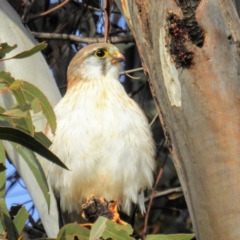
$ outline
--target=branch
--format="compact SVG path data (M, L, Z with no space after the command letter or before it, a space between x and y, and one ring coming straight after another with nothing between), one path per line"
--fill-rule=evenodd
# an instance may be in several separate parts
M125 71L120 72L119 75L125 75L125 74L134 72L141 71L144 69L142 68L135 68L137 69L133 69ZM145 84L144 84L140 86L140 87L127 95L130 97L131 97L137 93L143 88ZM62 89L67 87L67 84L65 84L61 86L60 85L59 89ZM103 39L104 41L104 38Z
M149 125L151 129L152 127L152 126L155 122L158 117L158 113L157 112Z
M27 22L28 23L33 20L38 18L43 17L59 9L71 1L69 0L65 0L65 1L58 5L52 8L47 11L33 16L28 19Z
M159 198L164 196L169 195L173 193L182 193L182 187L175 187L177 188L168 189L160 192L156 192L154 195L154 198ZM146 202L150 201L150 197L146 198L145 197L145 202Z
M61 34L51 33L47 33L31 32L35 38L42 39L61 40L73 41L83 43L89 43L87 44L96 43L102 43L104 42L104 38L93 38L81 37L70 34ZM124 43L133 42L135 41L133 36L127 36L121 37L123 36L120 36L116 37L110 37L108 38L109 42L114 43Z
M100 12L104 12L104 10L99 8L94 7L88 4L84 3L81 2L81 3L76 0L74 0L72 1L80 5L81 4L82 5L83 3L83 6L88 8L89 9ZM111 13L120 14L122 13L118 11L111 11Z
M159 170L157 178L154 184L154 186L152 190L152 193L149 199L149 203L147 209L144 221L143 234L143 239L145 240L146 238L147 227L150 211L152 204L155 194L157 187L162 177L163 171L163 169L167 160L167 158L168 154L167 153L166 157L163 162L162 166Z

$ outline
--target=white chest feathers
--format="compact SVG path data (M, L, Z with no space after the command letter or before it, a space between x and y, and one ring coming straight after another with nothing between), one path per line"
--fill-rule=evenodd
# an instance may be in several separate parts
M51 149L68 167L70 171L65 170L53 164L44 167L53 189L60 198L62 209L70 212L75 211L80 212L82 203L92 194L96 197L104 197L108 200L117 199L122 208L126 213L130 213L131 202L139 204L141 212L145 212L143 196L140 190L146 187L151 187L153 179L155 149L154 144L147 120L142 111L134 101L129 98L119 82L111 79L105 79L89 82L83 82L73 86L55 108L57 119L57 130L53 136L49 131L48 136L53 142Z

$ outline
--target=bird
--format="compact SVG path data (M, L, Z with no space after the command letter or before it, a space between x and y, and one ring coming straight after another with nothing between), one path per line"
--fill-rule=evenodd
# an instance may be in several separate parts
M69 170L64 169L46 160L42 167L55 194L60 200L61 210L70 213L75 212L81 214L82 204L92 195L98 198L103 197L108 200L117 199L120 210L130 215L132 203L137 204L141 213L145 212L144 196L143 189L152 187L155 164L155 145L147 118L137 103L129 97L119 80L119 75L121 64L125 59L116 46L109 43L95 43L82 48L72 59L67 70L67 92L54 108L57 121L57 130L53 133L47 128L46 134L52 142L50 149L67 166Z

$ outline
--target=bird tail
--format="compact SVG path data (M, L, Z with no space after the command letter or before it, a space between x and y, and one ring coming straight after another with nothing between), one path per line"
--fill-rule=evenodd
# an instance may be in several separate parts
M146 210L145 208L145 204L144 191L141 191L141 192L138 197L138 204L140 211L142 215L145 214Z

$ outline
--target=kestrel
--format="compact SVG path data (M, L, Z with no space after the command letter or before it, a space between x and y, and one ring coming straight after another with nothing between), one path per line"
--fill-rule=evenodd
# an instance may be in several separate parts
M57 129L55 133L48 131L47 135L52 141L51 149L71 171L63 169L52 163L45 161L44 167L50 183L55 193L60 199L60 206L63 211L80 213L82 205L91 194L98 198L103 197L109 200L117 199L122 211L129 215L132 203L138 204L141 212L145 212L143 189L152 186L154 166L155 146L147 119L140 107L127 94L119 81L120 62L125 61L124 57L115 46L107 43L99 43L86 46L79 51L72 60L67 70L68 85L66 94L55 107L55 112L57 120Z

